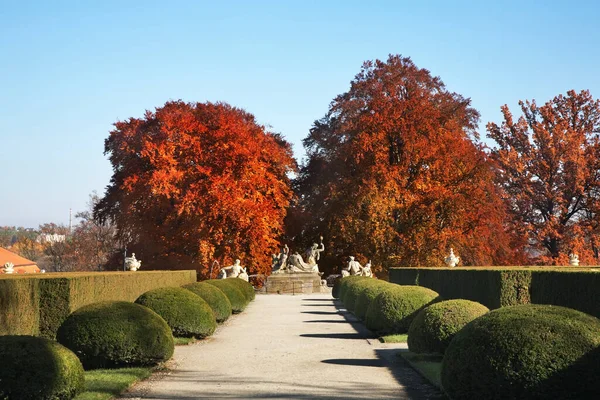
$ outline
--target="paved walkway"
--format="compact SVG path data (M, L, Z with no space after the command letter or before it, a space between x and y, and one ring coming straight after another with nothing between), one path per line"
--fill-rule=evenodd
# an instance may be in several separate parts
M406 345L381 344L377 339L370 338L369 332L328 295L258 295L244 313L231 317L211 338L189 346L178 346L175 351L173 370L136 386L124 397L130 399L176 399L180 400L225 398L260 399L441 399L441 395L397 356L398 349Z

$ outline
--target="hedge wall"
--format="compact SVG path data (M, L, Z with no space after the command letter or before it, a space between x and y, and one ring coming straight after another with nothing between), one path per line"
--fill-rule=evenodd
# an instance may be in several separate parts
M463 299L476 301L492 309L513 305L533 303L557 305L576 309L600 318L600 302L595 301L595 295L600 289L600 271L592 269L561 267L472 267L470 268L393 268L389 270L390 282L402 285L420 285L436 291L445 299Z
M108 300L134 301L142 293L155 288L169 286L182 286L196 281L196 271L151 271L119 272L67 273L54 273L30 275L0 275L0 335L35 335L53 339L58 328L70 313L87 304Z

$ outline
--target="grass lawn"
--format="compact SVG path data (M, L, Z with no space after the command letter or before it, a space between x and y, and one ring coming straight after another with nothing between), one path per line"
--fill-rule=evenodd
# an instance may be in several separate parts
M380 341L384 343L406 343L407 341L408 335L406 334L393 334L395 335L391 335L380 337Z
M174 337L174 342L176 346L181 345L189 345L195 343L197 339L193 338L178 337Z
M408 363L431 383L441 389L441 366L443 357L439 355L421 354L417 354L406 350L399 353Z
M108 400L120 394L135 382L148 378L152 373L155 368L149 367L142 367L138 368L104 369L85 371L85 391L74 399L76 400Z

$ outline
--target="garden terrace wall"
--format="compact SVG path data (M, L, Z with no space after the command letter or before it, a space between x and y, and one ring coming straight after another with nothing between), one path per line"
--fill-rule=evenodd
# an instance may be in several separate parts
M33 335L54 338L59 327L70 313L81 307L95 302L112 300L133 301L141 294L152 289L169 286L181 286L196 282L196 272L192 270L178 271L97 272L89 273L54 273L30 275L0 275L0 335Z
M445 299L465 299L479 302L491 309L512 305L532 303L558 305L576 309L600 318L600 302L595 301L595 294L600 288L600 270L596 268L544 267L466 267L462 268L390 268L390 282L403 285L417 285L429 288L437 292Z

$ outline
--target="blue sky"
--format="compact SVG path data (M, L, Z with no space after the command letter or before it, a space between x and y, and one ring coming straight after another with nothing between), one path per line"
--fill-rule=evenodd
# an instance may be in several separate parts
M389 53L410 56L419 67L427 68L445 82L448 88L472 99L473 106L482 113L481 131L488 121L500 121L499 107L505 103L516 110L518 99L535 99L540 103L570 89L589 89L594 97L600 97L599 6L592 1L569 2L535 1L520 2L402 1L160 1L0 1L0 156L3 161L0 224L33 227L45 222L67 223L69 208L83 211L91 191L103 192L111 177L111 168L103 153L103 142L115 121L139 116L173 98L188 101L225 101L253 113L260 123L269 125L293 143L297 157L303 154L301 143L313 121L323 116L335 95L345 92L365 59L385 59Z

